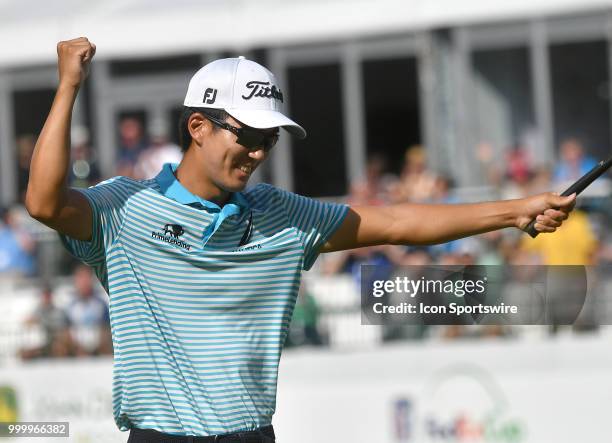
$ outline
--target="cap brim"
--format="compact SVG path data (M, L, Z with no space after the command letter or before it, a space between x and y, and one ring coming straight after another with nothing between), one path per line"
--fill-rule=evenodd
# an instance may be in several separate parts
M263 129L278 127L282 127L290 133L300 139L304 139L306 136L306 131L301 126L278 111L266 110L236 109L225 109L230 115L244 124L254 128Z

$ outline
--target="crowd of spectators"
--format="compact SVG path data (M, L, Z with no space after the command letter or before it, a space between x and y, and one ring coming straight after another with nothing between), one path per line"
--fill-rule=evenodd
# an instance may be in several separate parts
M60 248L58 238L29 217L23 206L29 173L29 167L36 142L36 135L21 135L16 140L18 192L18 203L8 208L0 208L0 279L27 279L41 281L39 299L35 308L27 317L23 325L24 332L37 331L42 338L34 346L26 342L20 351L20 357L26 360L44 357L80 357L113 354L106 294L100 293L100 287L95 281L89 268L83 265L78 265ZM137 179L148 179L155 176L166 162L179 163L182 156L180 148L170 141L168 129L164 122L155 120L146 128L141 120L132 116L121 118L118 127L118 147L116 168L109 176L122 175ZM96 151L93 147L89 130L82 126L74 126L71 131L71 156L68 180L70 186L78 188L89 187L106 178L101 171ZM71 275L72 289L69 299L66 303L58 302L52 282L58 275ZM52 263L52 272L44 272L45 259L42 255L40 245L50 241L56 243L56 250L61 250L62 259Z
M137 179L148 179L154 177L161 169L164 163L179 163L182 157L181 148L170 140L169 128L165 121L154 119L146 128L142 120L133 116L128 116L121 119L118 125L117 141L118 145L115 169L106 177L102 175L96 151L93 147L90 132L87 127L76 125L71 130L71 161L68 178L70 186L79 188L91 186L110 176L120 175ZM17 157L18 203L24 203L29 174L29 168L37 137L31 133L17 137L16 146Z
M502 230L432 246L380 246L340 252L325 256L322 261L322 273L329 275L347 273L352 275L356 283L360 282L361 265L375 265L375 280L388 280L400 266L416 265L420 266L440 264L449 265L595 265L609 263L612 257L605 227L610 216L607 210L609 190L606 178L598 182L598 198L582 197L571 217L553 234L538 236L535 240L515 229ZM494 147L488 143L482 143L475 149L479 163L474 173L481 171L493 198L519 198L545 191L561 191L597 164L587 153L577 138L567 138L560 143L559 160L555 165L537 165L526 146L517 144L506 149L503 156L495 155ZM452 179L428 168L426 147L412 146L406 150L402 169L399 176L387 175L384 158L379 153L371 156L365 169L364 178L351 185L348 203L378 205L392 203L458 203L463 201ZM509 328L489 327L474 329L453 326L442 329L441 336L458 337L466 334L487 335L504 335L512 333ZM396 328L389 328L389 337L397 335Z
M572 216L552 235L544 235L528 241L528 237L517 230L504 230L427 247L396 246L367 248L339 253L325 261L323 271L328 274L343 272L359 272L356 263L388 264L393 265L429 263L457 263L474 262L480 264L501 264L508 263L543 264L592 265L603 259L601 255L605 232L602 228L601 214L579 204ZM535 165L525 146L517 145L508 148L502 161L495 162L492 147L484 142L478 147L479 169L483 171L492 193L497 198L518 198L549 190L561 190L592 168L596 163L594 159L586 154L578 139L570 138L561 142L559 162L551 168ZM379 154L372 155L365 169L365 177L352 185L347 200L351 204L378 205L401 202L454 204L462 201L450 177L436 173L427 167L426 150L423 146L411 146L406 150L404 165L398 178L385 173L384 158Z
M153 121L146 133L141 121L134 117L126 117L119 123L119 151L116 174L137 179L150 179L158 174L164 163L176 163L180 162L182 155L180 148L169 140L169 136L165 122L158 120Z
M554 235L543 235L533 240L516 230L504 230L433 246L379 246L328 254L322 258L317 272L327 275L348 274L359 284L361 264L375 265L377 278L384 279L391 275L398 266L440 264L475 264L498 265L508 264L589 265L612 262L612 249L607 240L605 203L580 206ZM22 350L22 357L104 355L112 352L105 294L98 294L90 273L85 267L76 267L73 276L74 298L70 304L62 307L54 304L53 289L48 283L42 285L39 305L26 324L44 329L46 340L41 347ZM577 138L567 138L560 143L558 162L554 165L542 165L535 162L528 147L518 144L510 146L499 155L490 143L483 142L476 147L477 169L482 175L495 198L517 198L548 190L561 190L594 166L595 162ZM464 201L452 177L434 171L428 167L426 147L416 145L407 148L399 175L391 174L383 153L374 153L368 158L363 177L351 184L346 200L350 204L380 205L403 202L452 204ZM180 162L181 149L171 142L165 122L154 121L146 127L140 119L128 115L118 123L118 147L116 169L111 175L123 175L138 179L147 179L155 176L165 162ZM39 276L36 234L30 229L32 224L21 206L0 210L0 275ZM69 182L73 187L88 187L104 179L88 129L75 126L71 132L72 148ZM326 341L317 324L320 311L312 294L303 289L298 300L287 345L311 344L320 345ZM20 196L22 202L27 181L29 164L35 143L35 136L20 136L17 145L18 173ZM506 334L501 328L487 328L479 332L485 335ZM449 328L444 334L450 337L462 335L461 328ZM608 195L610 191L605 189L602 195Z
M46 285L42 288L37 306L25 321L24 328L37 328L42 335L42 342L36 346L24 347L20 353L24 360L46 357L82 357L104 355L112 355L112 341L110 331L108 306L105 300L106 296L100 292L94 281L91 269L84 265L78 265L73 273L73 288L67 301L63 304L57 303L54 296L54 290L50 285Z

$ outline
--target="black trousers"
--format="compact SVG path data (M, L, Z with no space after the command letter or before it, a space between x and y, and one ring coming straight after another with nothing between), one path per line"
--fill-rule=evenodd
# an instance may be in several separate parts
M155 430L131 428L128 443L275 443L275 436L272 424L253 431L248 431L236 433L210 436L182 436L163 433Z

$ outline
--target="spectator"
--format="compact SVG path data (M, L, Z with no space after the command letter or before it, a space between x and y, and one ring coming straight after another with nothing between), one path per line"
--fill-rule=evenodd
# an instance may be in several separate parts
M460 257L464 254L466 250L473 250L478 242L475 238L464 238L430 246L427 251L433 256L442 261L452 260L447 256L452 256L452 259L456 259L460 261ZM434 185L431 192L431 197L428 203L443 204L451 204L460 203L459 199L450 192L453 186L453 182L451 178L446 176L439 176L435 178Z
M483 174L487 184L496 188L498 188L502 184L503 174L502 168L496 162L495 150L492 144L487 141L482 141L476 145L476 158L479 162L479 167Z
M74 273L75 298L68 308L68 317L70 322L72 339L74 346L74 351L77 356L112 354L110 335L108 307L99 295L93 283L91 268L79 264Z
M26 325L31 326L36 325L42 328L44 335L44 341L43 345L35 348L21 350L21 357L24 359L30 359L42 357L65 357L69 355L71 346L67 314L53 303L53 293L51 287L45 286L42 291L39 304L26 321Z
M560 149L561 158L554 171L553 180L556 183L560 183L573 182L586 173L596 165L596 160L585 154L582 144L576 138L568 138L562 142Z
M547 265L593 265L599 245L598 241L586 213L575 209L572 214L553 235L540 235L534 239L524 236L521 245L521 253L536 254L537 263ZM522 259L521 263L534 262L528 256Z
M532 192L533 180L535 176L536 170L533 165L533 162L527 149L522 144L515 144L507 149L505 156L506 164L504 174L504 182L501 191L502 198L507 199L521 198L527 196Z
M595 304L583 304L584 300L580 300L579 295L586 294L586 287L581 287L581 273L575 274L579 268L571 265L597 265L600 244L586 212L574 210L572 214L552 236L539 236L535 239L525 236L521 244L521 248L517 254L520 259L521 264L563 265L563 271L558 266L547 271L548 276L547 283L550 287L547 291L547 315L553 323L549 326L549 333L554 334L559 331L560 325L573 324L574 331L579 332L596 330L597 317ZM588 282L591 292L597 285L597 280ZM581 312L578 321L571 313Z
M301 284L299 292L286 342L287 347L303 345L308 344L317 346L324 344L318 329L318 319L320 312L319 308L315 299L308 291L305 283Z
M431 196L430 203L448 204L459 203L459 201L456 196L453 195L451 191L454 186L452 178L447 176L441 175L435 178L434 185L431 192Z
M35 244L34 240L28 232L19 225L17 214L17 206L7 210L0 208L0 274L13 274L21 276L30 276L34 275L36 268L34 256L35 248Z
M161 121L155 121L148 130L151 138L151 145L140 153L134 171L136 179L149 179L155 177L161 170L165 163L180 163L182 156L181 149L175 144L170 142L169 139L165 122Z
M419 145L409 147L406 151L404 164L399 181L391 187L391 201L396 202L408 201L413 202L423 202L429 200L433 194L436 182L436 176L427 169L426 149Z
M140 154L146 149L147 145L142 124L137 118L131 117L124 117L119 124L120 150L118 160L118 169L117 174L129 177L134 177L134 169Z
M550 165L542 165L534 170L534 174L530 184L529 192L533 192L537 193L541 192L545 192L551 189L552 185L552 169Z
M19 200L22 204L25 200L25 196L29 177L30 164L36 142L36 137L31 134L27 134L18 137L16 142L17 148L17 176L18 184Z
M100 181L101 175L92 152L90 144L90 138L88 129L82 126L76 126L71 131L72 155L72 160L69 179L72 187L86 188Z
M501 231L495 231L482 234L477 237L481 242L481 249L477 259L477 265L496 266L500 266L504 265L508 248L508 242Z
M521 144L515 144L506 152L506 175L507 179L519 185L523 185L531 179L533 175L532 161L531 160L528 152Z
M352 184L348 201L349 204L380 205L386 203L386 192L384 184L383 175L386 163L385 158L379 154L373 154L368 158L365 170L365 177L362 179Z
M347 273L351 275L357 285L361 285L361 274L362 266L367 265L372 266L374 271L371 276L371 280L379 280L388 279L396 265L400 264L405 254L402 246L386 245L381 246L363 247L357 249L339 252L325 262L324 269L325 274L330 275L341 273Z

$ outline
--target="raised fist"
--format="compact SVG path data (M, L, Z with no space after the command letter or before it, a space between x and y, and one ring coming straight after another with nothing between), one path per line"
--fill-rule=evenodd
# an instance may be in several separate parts
M59 42L57 46L58 58L58 68L60 85L64 84L74 87L79 87L81 83L85 80L89 72L89 65L96 51L96 46L84 37Z

